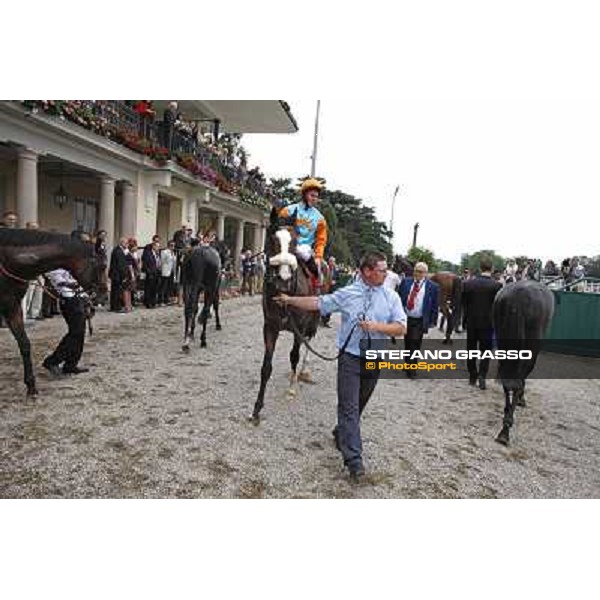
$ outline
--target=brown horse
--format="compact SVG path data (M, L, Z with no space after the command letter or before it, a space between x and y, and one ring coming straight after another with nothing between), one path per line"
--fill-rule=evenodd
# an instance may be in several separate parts
M453 330L460 331L462 307L462 282L461 277L451 272L439 272L431 275L430 279L439 285L440 289L439 300L439 307L447 323L446 328L445 338L443 342L447 344L452 342L451 337Z
M259 392L250 420L258 426L260 419L260 412L264 405L264 397L267 383L272 373L272 359L279 333L284 330L294 333L294 343L290 353L291 373L290 383L294 384L297 380L296 371L300 355L300 348L302 341L298 333L306 339L311 339L316 334L319 318L318 313L310 313L289 307L283 307L274 302L274 298L282 293L298 296L310 296L315 294L308 272L289 250L291 236L286 227L281 227L276 209L272 209L267 235L265 252L266 262L266 269L263 292L263 322L264 352Z
M37 395L36 383L31 360L31 344L25 331L21 303L28 286L28 282L34 280L41 274L60 268L68 270L85 290L90 290L96 285L97 275L95 252L93 244L65 235L34 230L14 229L0 229L0 314L5 318L10 329L18 344L24 367L24 378L28 397Z

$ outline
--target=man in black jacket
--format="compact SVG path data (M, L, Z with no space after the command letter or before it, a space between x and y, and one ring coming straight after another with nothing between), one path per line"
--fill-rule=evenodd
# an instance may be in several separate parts
M462 300L467 333L467 350L478 350L483 351L492 349L493 324L492 319L492 307L496 294L502 287L501 283L492 278L492 263L490 259L484 257L480 263L480 275L464 282ZM489 359L482 359L477 369L477 359L467 359L467 366L469 373L471 386L476 384L478 378L480 390L486 389L486 378L489 366Z
M152 239L152 243L145 246L142 256L142 270L145 274L144 289L144 304L146 308L155 308L157 304L158 294L158 286L160 278L160 236L156 235Z
M111 253L109 272L108 274L111 282L110 299L110 311L119 312L123 307L123 302L122 295L124 282L127 278L128 270L126 255L128 239L124 237L119 240L119 245L114 248Z

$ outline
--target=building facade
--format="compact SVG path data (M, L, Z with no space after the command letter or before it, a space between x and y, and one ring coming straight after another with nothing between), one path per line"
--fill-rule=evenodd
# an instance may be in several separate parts
M157 232L165 242L184 224L196 231L199 227L215 229L219 238L229 244L237 258L244 247L260 249L264 243L267 202L260 199L260 192L248 197L243 186L219 184L198 176L199 168L196 148L185 147L185 155L175 151L156 161L148 144L161 146L140 129L144 125L130 107L119 101L107 101L97 106L89 101L75 101L75 107L61 106L60 111L39 110L24 102L1 101L0 106L0 215L9 210L16 212L21 228L29 222L37 222L42 229L67 233L76 230L94 233L102 228L107 231L109 245L114 245L120 237L132 237L145 244ZM287 105L278 101L185 101L180 104L183 115L191 122L210 122L222 132L237 133L261 132L286 133L296 131L297 127ZM132 145L127 129L141 146ZM232 178L238 177L223 166L224 172ZM228 178L218 174L220 183ZM196 165L192 170L181 165Z

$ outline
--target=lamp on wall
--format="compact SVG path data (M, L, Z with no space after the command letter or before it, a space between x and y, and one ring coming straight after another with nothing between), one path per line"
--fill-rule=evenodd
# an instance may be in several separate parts
M68 197L64 189L63 182L63 163L61 163L60 178L60 186L58 190L54 193L53 200L55 204L61 211L68 201Z

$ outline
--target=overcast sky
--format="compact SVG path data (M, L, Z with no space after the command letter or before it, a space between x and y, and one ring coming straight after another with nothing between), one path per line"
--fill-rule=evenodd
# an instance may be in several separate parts
M569 39L549 37L544 44L532 44L529 52L506 45L487 55L493 59L479 62L475 53L466 61L438 54L440 64L426 63L402 80L396 93L373 93L371 98L355 99L352 94L322 99L317 167L317 175L326 178L328 186L361 197L376 210L379 219L389 223L394 186L400 185L394 217L395 249L405 253L411 241L413 223L420 222L418 244L431 248L437 256L458 262L462 253L487 248L506 256L515 255L559 259L575 254L600 255L600 95L598 91L598 52L589 46L585 28ZM242 141L251 154L251 163L258 163L268 176L299 176L310 171L316 99L287 99L301 131L291 135L246 135Z

